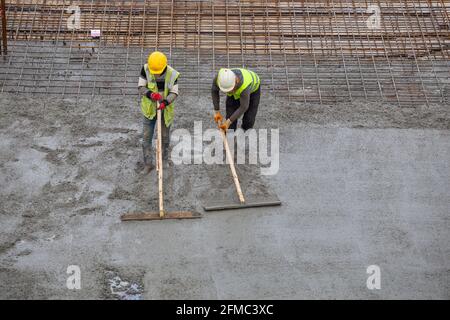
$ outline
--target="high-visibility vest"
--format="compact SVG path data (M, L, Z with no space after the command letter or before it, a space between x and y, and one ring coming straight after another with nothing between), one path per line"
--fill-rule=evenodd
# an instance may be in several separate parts
M245 69L239 68L230 69L233 70L231 71L238 70L242 73L243 79L243 80L239 88L234 92L227 93L228 96L232 97L236 100L240 99L241 93L245 90L250 86L251 86L251 93L252 93L256 92L259 88L261 82L259 77L255 72Z
M166 99L174 85L176 81L180 75L176 70L169 66L167 66L165 78L164 94L163 95L164 99ZM143 115L147 118L151 120L156 116L156 102L149 99L144 95L141 100L141 108ZM154 93L158 93L158 89L155 76L149 72L148 64L145 64L144 68L145 70L147 81L147 87L150 91ZM164 114L165 125L168 127L173 123L175 102L173 102L163 110Z

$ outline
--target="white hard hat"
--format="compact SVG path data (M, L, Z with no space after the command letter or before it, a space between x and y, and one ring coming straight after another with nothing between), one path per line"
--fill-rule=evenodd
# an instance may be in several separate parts
M219 71L218 78L218 85L221 91L225 93L227 93L233 90L236 84L236 76L234 72L232 70L228 69L222 69Z

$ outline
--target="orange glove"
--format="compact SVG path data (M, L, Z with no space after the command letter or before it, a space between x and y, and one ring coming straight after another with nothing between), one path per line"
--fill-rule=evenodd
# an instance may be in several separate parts
M216 111L214 117L214 121L218 124L222 122L223 120L223 118L221 114L220 115L220 111Z
M228 119L224 122L219 124L219 128L224 131L226 132L230 126L231 125L231 121L232 120Z

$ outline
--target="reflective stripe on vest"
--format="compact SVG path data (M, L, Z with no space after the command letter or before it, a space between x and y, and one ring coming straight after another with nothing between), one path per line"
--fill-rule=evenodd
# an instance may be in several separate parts
M169 66L167 66L165 78L165 84L163 97L166 99L170 91L173 87L180 74L174 69ZM141 109L144 116L149 119L153 119L156 115L156 102L149 99L144 95L141 100ZM150 73L147 63L144 67L147 79L147 87L151 92L158 93L158 89L155 77ZM172 103L164 109L164 118L166 126L168 127L172 124L174 116L174 109L175 103Z
M259 89L260 85L260 79L258 75L254 72L250 70L239 68L235 68L230 70L239 70L241 73L243 77L243 82L241 86L234 92L226 94L229 96L232 96L236 100L240 99L241 94L244 90L248 88L249 84L251 87L251 93L255 92Z

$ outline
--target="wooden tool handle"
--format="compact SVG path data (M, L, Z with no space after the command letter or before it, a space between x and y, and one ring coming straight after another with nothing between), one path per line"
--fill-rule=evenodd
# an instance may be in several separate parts
M165 214L164 212L163 195L163 175L162 152L162 131L161 111L159 108L159 102L157 102L157 149L157 164L158 174L159 196L159 207L160 217L163 218Z
M227 158L229 163L233 178L239 198L239 199L241 203L245 203L245 199L243 194L241 188L238 176L237 175L234 163L234 160L230 150L227 138L225 133L222 129L218 129L221 133L223 140Z

